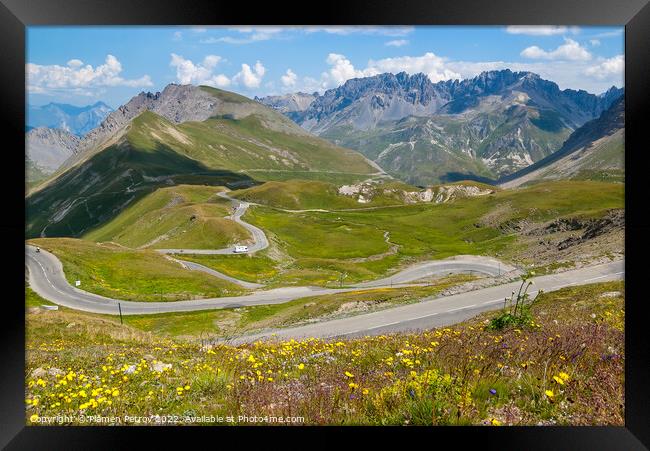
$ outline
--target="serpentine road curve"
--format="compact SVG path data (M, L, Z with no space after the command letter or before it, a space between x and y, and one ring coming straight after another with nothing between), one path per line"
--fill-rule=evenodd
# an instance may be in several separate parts
M418 285L417 281L430 276L457 273L478 273L494 276L514 277L521 273L518 269L491 258L476 256L458 256L443 260L429 261L413 265L389 277L337 289L317 287L290 287L262 290L263 285L238 280L199 264L172 258L188 269L202 271L257 291L241 296L165 302L137 302L114 299L87 292L69 284L65 277L62 264L56 256L44 250L37 252L35 246L25 245L25 255L31 288L42 297L59 305L88 312L115 315L119 314L118 305L123 315L194 311L282 303L301 298L367 289L385 288L398 286ZM461 321L483 311L499 308L504 298L519 286L519 282L508 283L441 298L429 298L416 303L365 314L296 327L265 332L236 338L233 342L246 342L274 337L283 338L352 336L435 327ZM572 285L600 281L622 279L624 272L624 260L534 278L537 288L549 291ZM235 209L231 218L251 232L254 242L249 248L249 254L266 248L269 244L264 231L240 219L250 204L230 197L222 191L219 196L233 201ZM158 249L162 254L233 254L234 247L223 249Z
M241 218L249 208L250 204L228 196L227 192L222 191L217 194L218 196L231 201L235 209L233 214L227 218L241 225L251 233L253 240L253 244L248 247L248 254L255 253L268 247L269 243L265 233L257 227L242 220ZM222 249L157 249L158 252L166 254L194 254L213 255L234 254L234 246Z
M182 301L156 302L137 302L114 299L87 292L71 285L65 277L62 264L56 256L42 249L38 253L33 245L25 245L26 263L29 274L29 282L32 289L44 298L57 304L71 308L95 313L118 314L118 301L123 314L149 314L238 307L282 303L305 297L338 293L358 290L364 288L386 288L399 284L404 285L432 275L443 275L462 272L475 272L493 276L506 273L514 275L518 273L517 269L489 258L472 256L456 257L452 259L421 263L410 267L394 275L392 283L383 278L381 284L369 286L370 282L344 288L300 287L287 287L255 291L247 295Z

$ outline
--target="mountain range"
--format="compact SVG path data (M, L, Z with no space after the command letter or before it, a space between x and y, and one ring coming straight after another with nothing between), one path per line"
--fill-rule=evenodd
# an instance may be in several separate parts
M622 95L606 110L597 118L586 123L571 134L559 150L529 166L512 174L502 177L499 181L500 186L504 188L513 188L528 183L544 180L594 178L622 181L624 174L624 131L625 121L624 98Z
M592 170L619 176L622 172L624 116L623 89L613 88L598 96L583 91L559 90L557 85L531 73L504 71L486 72L471 80L431 83L425 75L391 74L352 80L323 94L300 94L253 100L235 93L205 86L169 84L161 93L142 92L106 116L101 124L80 138L65 131L38 127L27 132L28 151L26 161L27 173L47 178L38 184L31 183L26 200L28 215L26 236L79 236L95 229L144 196L166 185L187 184L245 186L271 180L302 179L355 182L386 172L411 184L430 185L438 181L473 179L516 185L538 179L583 177Z
M299 176L309 178L321 173L326 177L344 174L367 177L379 170L374 165L357 152L339 147L312 135L278 112L246 97L230 92L204 86L170 84L161 93L141 93L109 115L101 125L86 135L78 144L75 151L50 178L32 189L26 198L27 212L26 235L30 237L41 236L79 236L112 218L135 201L158 188L182 183L221 185L253 184L257 180Z
M291 99L295 94L262 98L257 100L282 112L304 128L339 145L358 150L393 175L410 183L423 185L436 182L470 178L485 180L494 180L528 166L558 150L573 131L588 121L597 117L622 95L623 90L615 87L598 96L582 90L560 90L556 83L546 80L531 72L516 72L506 70L484 72L472 79L431 82L425 74L387 73L371 77L351 79L342 85L317 96L302 110ZM301 94L305 104L308 96Z
M67 104L57 103L51 103L41 106L37 106L29 105L27 113L27 128L33 128L44 127L64 130L79 137L83 136L91 130L97 127L113 109L103 102L99 101L94 104L80 107Z

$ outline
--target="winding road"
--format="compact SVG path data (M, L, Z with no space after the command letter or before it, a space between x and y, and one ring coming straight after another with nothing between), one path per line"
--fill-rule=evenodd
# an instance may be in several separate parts
M40 296L59 305L88 312L115 315L120 312L124 315L153 314L171 312L181 312L285 303L300 298L370 289L422 285L416 282L431 276L458 273L479 273L494 277L502 276L506 283L450 296L425 298L416 303L365 314L243 336L228 341L236 343L248 342L262 339L353 336L413 330L440 326L462 321L483 311L499 308L506 297L519 287L520 281L511 281L522 272L518 269L492 258L466 255L415 264L391 276L337 289L317 287L290 287L262 290L263 285L239 280L199 264L170 257L188 270L198 270L232 282L254 291L248 295L169 302L137 302L114 299L87 292L69 284L65 277L62 264L57 257L45 250L38 252L34 246L26 245L25 252L30 286ZM624 260L534 278L536 290L550 291L573 285L601 281L622 279L624 275ZM235 210L231 218L251 232L254 242L249 248L249 254L266 248L269 244L264 231L240 219L250 204L231 198L223 191L220 196L233 202ZM163 254L232 254L234 247L215 250L187 249L158 249Z
M110 298L87 292L71 285L65 277L62 264L56 256L42 248L39 253L34 246L26 245L26 263L29 273L29 282L32 289L44 298L59 305L88 312L118 315L118 302L123 314L149 314L239 307L282 303L305 297L355 291L368 287L364 284L342 288L302 287L287 287L255 291L247 295L182 301L158 302L135 302ZM502 264L495 260L467 255L467 261L459 257L451 259L414 265L394 275L403 285L428 276L464 272L474 272L494 276L502 275L505 267L513 276L517 274L516 268ZM393 282L373 286L370 288L387 288L397 284Z
M231 201L235 209L233 214L226 218L232 220L243 226L251 233L253 241L252 245L248 246L248 253L251 254L267 248L269 245L268 239L263 231L257 227L242 220L241 218L249 208L250 204L231 197L226 192L222 191L217 194L218 196ZM234 254L235 247L233 246L227 248L221 249L156 249L158 252L166 254L194 254L213 255Z

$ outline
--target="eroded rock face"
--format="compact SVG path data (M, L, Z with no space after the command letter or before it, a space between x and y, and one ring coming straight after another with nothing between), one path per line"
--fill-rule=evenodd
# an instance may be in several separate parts
M93 147L105 141L138 115L147 110L155 113L174 123L180 123L188 121L203 121L214 115L215 111L221 102L215 97L199 87L191 85L168 84L162 92L155 93L147 92L142 92L110 114L100 126L88 133L79 146L81 150Z
M339 195L351 196L356 197L359 203L366 203L371 202L374 197L381 193L388 195L401 197L402 201L406 203L415 203L426 202L445 203L461 197L471 197L492 194L493 190L480 188L474 185L441 185L429 188L419 191L408 191L396 189L385 189L381 190L380 186L375 185L371 183L361 183L353 185L342 185L338 190Z
M557 244L558 250L563 250L575 245L582 243L615 230L624 229L625 223L625 217L624 210L617 209L609 212L606 216L597 219L579 220L573 220L577 223L573 225L576 227L568 230L580 230L583 232L578 236L571 236Z

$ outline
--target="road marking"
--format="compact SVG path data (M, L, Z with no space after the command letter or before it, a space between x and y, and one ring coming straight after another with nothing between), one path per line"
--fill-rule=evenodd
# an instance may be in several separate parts
M623 271L619 271L621 272L616 272L618 273L604 275L588 279L587 279L583 282L588 282L594 280L603 279L601 278L609 277L615 275L623 274L625 272Z
M402 321L395 321L397 322L388 323L363 329L364 330L371 330L380 328L385 327L387 327L393 325L398 324ZM357 331L351 332L349 333L355 333L360 331L358 329Z

